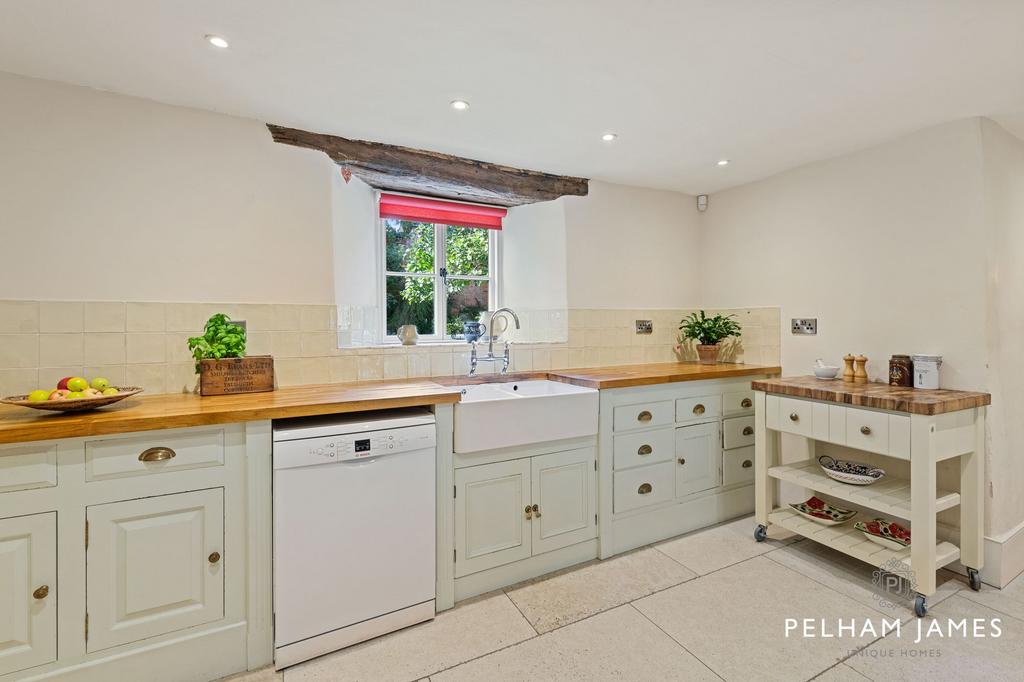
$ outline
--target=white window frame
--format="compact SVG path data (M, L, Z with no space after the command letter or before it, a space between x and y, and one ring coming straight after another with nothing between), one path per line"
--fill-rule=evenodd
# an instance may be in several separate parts
M409 273L388 271L386 265L386 244L385 219L380 217L379 212L376 220L377 240L377 278L379 314L378 327L381 339L387 344L400 344L398 337L387 333L386 281L389 276L433 278L435 283L434 315L435 334L419 334L419 341L442 343L465 343L462 339L447 336L447 291L440 270L446 262L446 223L434 223L434 273ZM500 230L488 229L488 276L476 276L449 275L447 279L488 281L488 310L494 310L500 307L500 275L501 249Z

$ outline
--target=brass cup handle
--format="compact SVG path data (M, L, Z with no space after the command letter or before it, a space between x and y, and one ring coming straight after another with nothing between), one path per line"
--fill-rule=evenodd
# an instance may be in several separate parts
M531 510L532 508L533 516L536 518L541 518L542 515L538 505L537 504L533 504Z
M526 505L525 510L525 518L528 520L532 520L533 516L533 513L531 505Z
M870 427L865 425L860 428L860 432L865 435L870 435L871 433L871 429Z
M741 402L741 407L744 408L748 408L752 407L752 400L749 398L744 398Z
M742 465L741 463L742 468L751 468L753 464L751 460L747 459L742 462Z
M208 560L210 564L217 564L221 559L221 553L214 551L208 556Z
M639 447L637 451L637 455L644 456L652 454L653 450L652 446L648 444L644 444Z
M799 420L799 416L798 414L794 412L789 415L789 419L794 422L800 421Z
M144 450L139 456L138 461L147 463L163 461L172 459L176 457L176 453L173 449L165 447L155 447Z
M696 404L692 410L693 414L697 415L701 415L705 413L706 409L703 404Z
M653 491L653 486L649 483L644 483L639 486L638 491L637 489L638 494L644 495L649 494Z
M742 431L742 435L747 436L753 435L754 431L753 427L749 426L745 426Z
M646 423L651 421L653 417L652 412L645 410L638 414L637 419L640 422Z
M685 465L686 461L685 458L681 457L680 456L677 460L678 464L683 465Z
M44 599L48 596L49 592L49 585L43 585L33 591L32 595L36 600L40 600Z

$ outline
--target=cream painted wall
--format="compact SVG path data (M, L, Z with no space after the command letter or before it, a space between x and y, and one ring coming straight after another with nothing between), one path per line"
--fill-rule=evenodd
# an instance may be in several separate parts
M567 310L565 198L558 200L511 208L504 222L501 238L503 284L502 303L516 309L525 308L556 310Z
M884 381L888 357L894 353L933 352L943 354L942 386L992 392L988 424L989 438L986 507L987 534L996 538L1020 526L1024 517L1024 499L1017 493L1024 484L1024 461L1017 456L1024 444L1014 429L1024 405L1024 370L1018 366L1019 341L1024 335L1024 314L1019 303L1024 294L1024 276L1018 267L1024 254L1024 143L989 120L974 118L937 126L861 152L817 163L711 196L709 211L701 216L702 299L708 306L781 305L783 318L782 363L786 374L804 374L817 356L836 362L848 351L868 354L871 379ZM793 336L787 330L790 317L818 317L819 333L814 337Z
M708 212L700 215L702 302L711 307L782 306L782 358L787 374L807 373L817 357L841 364L841 356L849 352L867 354L871 380L886 379L888 357L894 353L934 353L943 354L942 385L953 388L978 388L987 382L984 351L986 259L982 228L981 154L978 121L974 119L942 125L861 152L802 167L759 182L712 195ZM787 329L791 317L817 317L818 336L793 336Z
M335 301L356 306L377 306L378 289L376 279L378 253L376 236L377 216L375 190L354 176L346 184L337 170L332 173L333 241L335 272Z
M1024 449L1024 436L1019 432L1020 416L1024 411L1024 366L1020 361L1021 341L1024 337L1024 271L1021 266L1024 261L1024 142L991 121L983 119L981 125L984 165L985 218L987 231L988 285L988 387L993 396L989 422L992 451L997 455L990 461L993 504L991 519L993 534L997 535L1020 527L1024 519L1024 460L1019 455Z
M631 187L592 181L587 197L565 197L568 298L569 308L685 308L699 305L699 226L694 197L680 193Z
M330 303L334 295L332 254L330 184L334 166L325 156L273 143L265 127L258 122L0 73L0 192L2 247L0 251L0 299L54 299Z

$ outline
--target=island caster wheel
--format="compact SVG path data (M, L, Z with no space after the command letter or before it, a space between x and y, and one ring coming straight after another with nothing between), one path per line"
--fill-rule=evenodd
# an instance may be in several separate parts
M927 614L926 597L922 595L917 595L915 602L914 610L917 617L922 618Z
M764 525L758 524L754 531L754 539L758 542L764 542L767 538L767 530Z
M967 573L968 575L970 588L974 591L980 591L981 587L981 583L979 571L976 569L971 568L967 568Z

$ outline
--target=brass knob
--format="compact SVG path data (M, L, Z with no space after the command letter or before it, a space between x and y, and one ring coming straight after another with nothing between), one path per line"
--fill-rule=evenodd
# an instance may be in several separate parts
M638 421L646 423L651 421L653 414L649 411L645 410L641 412L637 416Z
M750 468L752 465L752 461L748 459L743 461L741 465L743 469L744 468Z
M685 465L686 461L685 458L681 457L680 456L677 460L680 465Z
M693 407L693 414L698 415L703 415L706 409L703 404L698 404Z
M754 431L753 427L749 426L745 426L742 431L742 435L747 436L753 435Z
M800 421L799 420L799 416L798 414L794 412L789 415L790 420L794 422Z
M158 462L172 459L176 456L176 452L173 449L165 447L154 447L146 450L141 453L137 459L141 462Z
M643 456L649 455L653 452L653 448L648 444L643 444L638 449L637 454Z
M532 508L530 505L526 505L525 510L525 516L527 520L532 520L533 516Z
M49 593L49 589L48 585L43 585L35 590L33 593L33 597L37 600L41 600L46 598Z
M752 407L752 400L749 398L744 398L741 402L741 407L744 408L748 408Z
M654 487L649 483L645 483L640 485L637 492L642 495L648 494L652 492Z
M542 515L539 509L539 505L533 503L532 508L533 516L536 518L541 518Z
M860 432L865 435L870 435L871 431L870 427L866 426L862 426L860 429Z
M208 560L210 564L216 564L221 560L221 556L219 552L214 551L209 555Z

